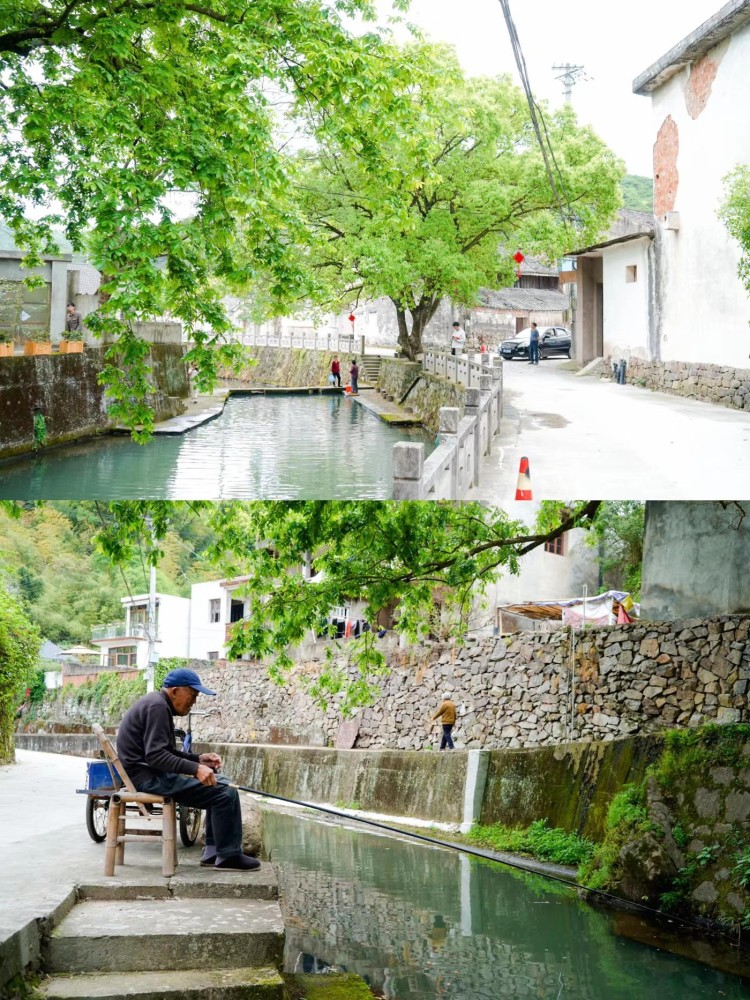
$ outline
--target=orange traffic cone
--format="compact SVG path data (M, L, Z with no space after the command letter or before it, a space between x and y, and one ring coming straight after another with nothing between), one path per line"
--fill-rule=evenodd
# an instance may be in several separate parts
M527 457L521 457L515 500L532 500L532 495L530 475L529 461Z

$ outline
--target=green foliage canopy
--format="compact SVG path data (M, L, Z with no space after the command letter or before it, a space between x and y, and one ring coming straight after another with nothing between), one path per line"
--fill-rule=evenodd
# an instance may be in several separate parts
M11 762L14 754L13 731L13 721L19 697L25 685L31 682L36 666L36 659L41 640L39 633L29 619L20 601L9 592L4 586L0 585L0 764Z
M457 638L464 628L470 603L500 569L516 573L521 556L573 527L591 525L600 504L596 501L576 503L538 532L500 511L474 503L365 501L229 502L218 504L195 502L187 505L206 519L214 540L205 555L227 578L247 577L242 591L251 599L249 616L234 625L228 656L270 658L272 676L281 681L292 664L290 650L314 630L320 635L331 608L349 601L362 602L364 615L373 624L382 611L394 615L397 631L414 639L426 633L436 597L454 616ZM129 561L140 544L150 559L157 560L174 509L186 505L165 501L128 501L109 504L111 520L97 535L97 547L116 562ZM313 681L310 693L322 703L338 695L343 713L369 700L373 692L372 680L386 669L372 631L346 644L352 672L337 669L333 653ZM147 515L154 525L154 544L145 523ZM307 565L309 580L299 571Z
M750 165L740 165L725 178L725 198L720 208L719 215L729 233L739 244L742 253L738 266L738 276L750 294Z
M574 246L592 242L608 224L621 202L619 182L625 168L590 128L579 126L569 106L546 116L546 127L567 202L567 217L562 217L548 179L523 92L508 77L464 79L451 48L422 45L410 47L415 59L434 66L413 88L410 127L396 130L386 145L389 162L396 168L389 176L374 175L344 141L322 142L318 148L298 154L298 191L304 214L316 239L306 258L316 279L328 289L329 300L351 304L361 296L391 298L397 310L400 349L412 358L422 349L422 333L444 296L465 307L476 303L479 289L511 283L515 267L511 256L520 245L524 253L554 261Z
M305 278L289 250L303 234L289 195L289 181L278 125L280 106L289 120L319 110L315 128L321 136L334 133L367 163L375 164L379 139L388 136L398 116L399 96L412 81L410 68L380 31L348 31L344 17L374 18L374 0L215 0L202 4L179 0L0 0L0 218L13 230L17 244L27 250L25 266L39 265L42 253L56 250L51 224L61 224L75 251L84 250L103 276L99 309L86 319L90 330L108 338L107 364L102 376L113 402L113 415L148 435L152 422L147 344L134 333L133 322L167 313L181 320L195 345L187 358L198 365L202 387L212 383L218 366L238 361L238 349L225 338L230 326L221 301L224 289L240 287L262 273L271 299L279 305L304 291ZM191 207L180 217L169 198L183 195Z

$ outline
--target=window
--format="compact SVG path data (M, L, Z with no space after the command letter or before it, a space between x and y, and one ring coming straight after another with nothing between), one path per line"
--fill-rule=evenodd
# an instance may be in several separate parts
M235 599L231 599L230 612L230 622L233 623L243 620L245 616L245 608L244 601Z
M135 667L137 664L137 654L135 646L125 646L121 647L114 647L109 649L107 655L107 665L111 667Z
M564 549L564 535L561 535L556 538L545 543L544 550L549 553L561 556L565 554Z
M637 265L630 265L626 267L626 283L633 283L637 282Z
M219 656L219 655L218 651L208 651L207 654L207 659L210 661L217 660Z
M22 281L4 280L0 283L0 329L9 330L15 337L38 331L48 332L50 328L51 283L34 288L27 288Z
M210 623L220 623L221 607L221 599L211 599L209 602L209 619Z
M130 610L130 623L131 627L138 625L148 625L148 605L140 605L138 606L132 606Z

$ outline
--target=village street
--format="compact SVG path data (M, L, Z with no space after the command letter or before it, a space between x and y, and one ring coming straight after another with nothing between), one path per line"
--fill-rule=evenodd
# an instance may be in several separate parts
M480 485L467 498L494 502L508 510L513 509L520 457L529 458L533 499L621 499L698 500L750 496L750 413L587 376L579 377L562 366L566 363L550 359L533 367L523 362L504 363L504 415L500 433L493 443L492 455L482 460Z

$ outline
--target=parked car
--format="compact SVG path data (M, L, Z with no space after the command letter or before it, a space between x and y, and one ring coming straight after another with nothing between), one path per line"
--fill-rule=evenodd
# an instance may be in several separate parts
M554 356L562 356L570 358L571 346L571 333L562 327L539 328L540 338L539 343L540 355L542 359ZM519 358L528 359L529 355L529 343L531 328L525 328L510 339L502 342L497 351L503 359L510 360Z

